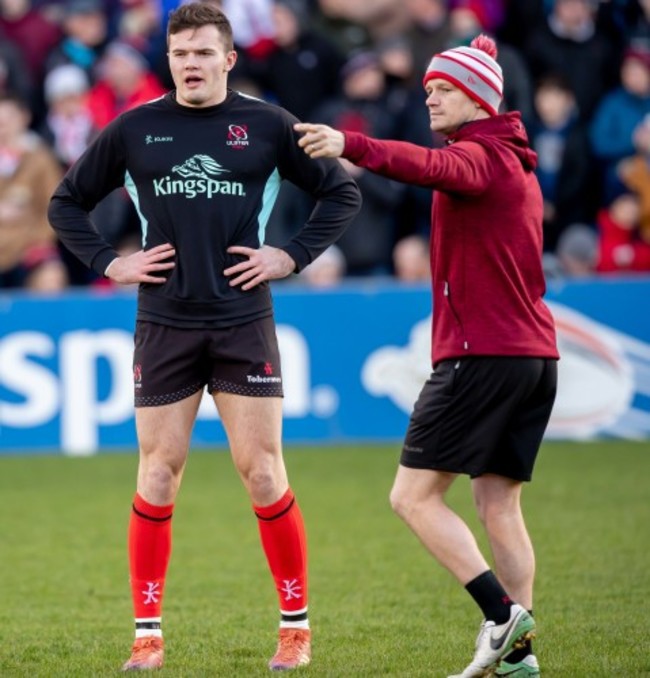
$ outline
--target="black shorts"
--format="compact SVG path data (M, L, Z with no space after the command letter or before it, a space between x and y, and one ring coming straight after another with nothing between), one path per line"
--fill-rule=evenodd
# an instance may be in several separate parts
M405 439L400 462L403 466L466 474L472 477L492 473L522 481L530 480L538 451L551 414L557 387L557 361L553 359L518 357L474 357L439 362L426 382L414 407Z
M245 324L216 329L196 329L178 328L140 320L136 325L133 365L135 407L149 407L174 403L190 396L207 385L210 393L220 391L254 397L283 397L280 357L273 316L269 316Z

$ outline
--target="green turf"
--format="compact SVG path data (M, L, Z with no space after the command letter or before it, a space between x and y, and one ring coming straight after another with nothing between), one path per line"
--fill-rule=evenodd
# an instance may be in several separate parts
M398 445L287 449L287 466L309 530L313 664L298 673L313 676L362 677L385 676L442 677L462 668L471 656L480 614L465 592L430 557L389 509L387 498L396 465ZM108 454L80 460L57 457L0 458L0 676L112 676L125 659L133 635L125 552L126 528L134 486L135 454ZM605 442L584 444L547 444L540 455L535 482L525 489L524 504L539 563L535 606L539 635L535 645L544 675L570 678L650 675L649 609L650 591L650 444ZM258 540L256 524L227 453L193 452L175 513L174 548L165 603L166 665L161 676L263 676L275 643L277 603ZM453 490L449 501L477 528L465 478Z

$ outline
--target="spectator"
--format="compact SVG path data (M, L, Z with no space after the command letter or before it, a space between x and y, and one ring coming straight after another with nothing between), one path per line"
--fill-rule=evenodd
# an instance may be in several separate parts
M598 0L554 0L551 12L545 21L533 30L525 47L525 57L535 81L549 73L560 73L566 78L575 95L580 116L584 120L590 120L601 97L617 83L619 54L607 37L597 29L596 20L598 9Z
M99 65L99 80L92 88L89 94L88 104L96 127L102 129L121 113L163 95L165 91L161 83L151 71L145 58L137 49L123 41L115 40L108 45Z
M419 75L415 68L414 55L408 40L400 35L394 35L380 42L376 47L376 52L379 60L379 64L384 74L386 90L387 105L391 111L401 111L408 103L410 93L416 85L421 95Z
M549 0L508 0L503 22L498 31L498 37L504 42L523 52L529 40L531 34L546 21L546 11Z
M646 39L636 32L638 27L635 23L638 19L640 23L646 20L641 18L643 13L641 9L642 0L599 0L598 24L603 33L620 53L628 46L630 46L630 41L634 41L638 38Z
M442 52L450 42L450 31L447 0L406 0L405 4L409 20L409 26L407 30L407 38L412 47L415 71L420 73L425 70L433 54Z
M263 59L248 59L248 67L251 75L279 104L301 119L305 119L315 108L339 93L339 75L345 59L333 42L309 28L309 17L305 0L274 0L272 8L272 15L275 32L275 50Z
M4 36L0 29L0 94L15 93L19 95L21 99L29 102L33 101L34 83L30 73L26 65L21 51L10 41Z
M48 109L45 120L40 130L41 135L51 146L63 169L67 170L77 159L86 148L95 131L91 114L86 104L86 99L90 86L85 71L74 64L65 64L56 67L45 76L44 93Z
M387 110L387 87L386 78L377 52L373 50L362 50L351 53L341 71L342 90L341 95L325 103L323 110L326 114L343 116L345 124L359 129L354 130L373 129L375 136L383 137L392 134L394 126L394 115L399 114L400 110Z
M62 172L56 159L43 141L33 132L29 130L31 115L27 103L14 95L0 95L0 288L22 287L41 291L60 290L67 285L65 270L58 253L55 236L48 223L47 210L50 198L62 176Z
M318 0L318 6L324 18L334 23L331 27L348 24L357 27L357 32L361 26L366 30L370 41L364 45L356 45L367 47L378 42L387 37L403 30L407 24L408 16L403 3L392 0ZM353 50L349 48L346 53Z
M484 31L491 34L495 34L504 21L506 0L448 0L450 11L458 9L466 9L471 11L476 16Z
M30 0L0 0L0 31L6 39L12 42L20 51L27 67L34 82L41 82L44 72L44 65L48 54L61 38L61 32L58 26L50 21L42 14L31 6Z
M598 225L600 236L600 251L597 270L602 273L641 272L650 272L650 243L641 239L639 229L640 206L638 197L631 193L623 193L614 199L610 205L599 212L598 219Z
M108 19L100 0L67 0L64 6L61 21L61 26L64 34L62 40L48 55L46 66L48 71L62 64L74 64L84 70L90 83L95 83L95 68L107 43L108 35Z
M627 47L634 47L638 45L646 47L650 44L650 0L638 0L634 2L609 2L603 3L605 11L604 18L614 25L616 35Z
M392 269L391 253L395 238L394 211L404 195L404 185L367 171L341 158L340 161L357 183L363 197L363 206L354 221L337 243L346 257L348 276L387 275ZM394 128L394 115L386 106L386 87L385 78L376 53L371 51L362 51L351 55L342 71L342 95L325 103L313 113L314 117L343 130L363 132L382 138L390 137Z
M346 269L346 263L344 253L335 245L331 245L323 254L302 270L299 276L299 280L303 281L311 287L318 288L331 288L336 286L341 282L345 275Z
M604 199L607 204L621 191L621 184L618 172L618 163L625 158L634 155L636 151L633 139L635 130L650 112L650 50L636 48L626 50L621 67L621 85L605 95L597 107L590 129L590 136L594 154L601 164Z
M264 58L272 53L275 47L274 40L274 28L272 14L272 0L224 0L217 4L229 18L233 27L233 33L241 50L253 58ZM208 0L212 3L216 0Z
M163 30L163 26L160 3L156 0L121 0L121 12L118 23L118 37L136 47L146 58L150 68L164 85L166 89L171 89L173 84L167 63L166 35Z
M340 52L345 55L357 50L369 48L373 40L368 27L365 21L350 17L346 12L334 6L327 0L316 0L317 10L314 19L315 29L335 44Z
M640 236L646 241L650 243L650 116L646 116L641 124L636 127L633 136L633 141L636 151L635 155L623 160L619 166L619 174L623 183L627 189L636 194L639 199L639 206L640 210L639 221Z
M400 239L396 244L393 250L393 265L395 277L400 281L412 283L417 282L430 281L431 275L429 253L429 247L427 239L419 235L412 235Z
M67 170L81 155L97 131L87 104L87 96L90 86L86 72L75 64L70 63L60 65L51 70L45 78L44 87L45 100L48 108L45 118L38 131L54 152L63 170ZM123 231L126 218L128 201L117 191L106 198L93 213L93 220L99 231L106 234L109 240L114 241L116 230ZM60 245L59 249L68 273L69 282L73 285L84 285L94 281L96 276L71 255L67 249Z
M541 79L536 88L534 101L535 118L527 124L531 146L538 154L538 164L536 170L544 201L544 252L554 252L562 230L572 223L593 221L597 207L593 198L596 182L587 130L584 124L579 120L575 97L571 88L561 75L548 75Z
M47 18L39 11L31 6L30 0L0 0L0 38L7 41L20 53L22 62L28 73L26 81L14 91L28 97L27 102L31 111L33 123L39 125L44 113L44 105L40 88L45 69L45 63L48 53L60 40L61 32L58 26Z
M98 66L99 79L88 94L88 107L91 114L94 128L99 131L121 113L164 95L165 90L155 75L150 69L145 57L134 47L122 40L114 40L108 45ZM92 218L102 236L114 247L120 248L125 240L129 241L134 232L140 228L136 210L124 188L118 188L97 205L92 213ZM90 283L94 278L93 272L86 272L86 277L91 276Z
M556 247L558 269L554 272L556 276L578 278L593 275L597 266L599 248L598 235L593 227L587 224L576 223L567 227L560 236ZM549 273L545 264L545 272Z

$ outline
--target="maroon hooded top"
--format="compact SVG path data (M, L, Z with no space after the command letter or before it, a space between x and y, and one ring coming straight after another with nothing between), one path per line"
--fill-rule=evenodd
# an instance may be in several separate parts
M402 182L435 189L432 206L430 251L433 295L432 360L434 364L445 359L467 356L518 356L558 358L554 323L550 312L543 300L545 281L542 269L542 196L534 171L537 161L536 153L531 150L519 113L512 112L465 124L447 138L448 145L440 149L429 149L404 142L376 140L357 133L346 133L344 157L364 168Z

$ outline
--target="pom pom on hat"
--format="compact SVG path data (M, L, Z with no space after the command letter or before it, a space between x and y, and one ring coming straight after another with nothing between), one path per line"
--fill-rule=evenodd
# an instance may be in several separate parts
M435 55L429 64L423 80L424 86L430 79L439 78L449 82L463 91L491 115L497 115L499 107L503 98L503 78L502 69L496 61L497 49L494 39L482 34L473 39L469 47L456 47Z
M483 34L480 34L470 42L470 47L484 52L490 56L493 60L497 58L498 52L496 45L493 39Z

